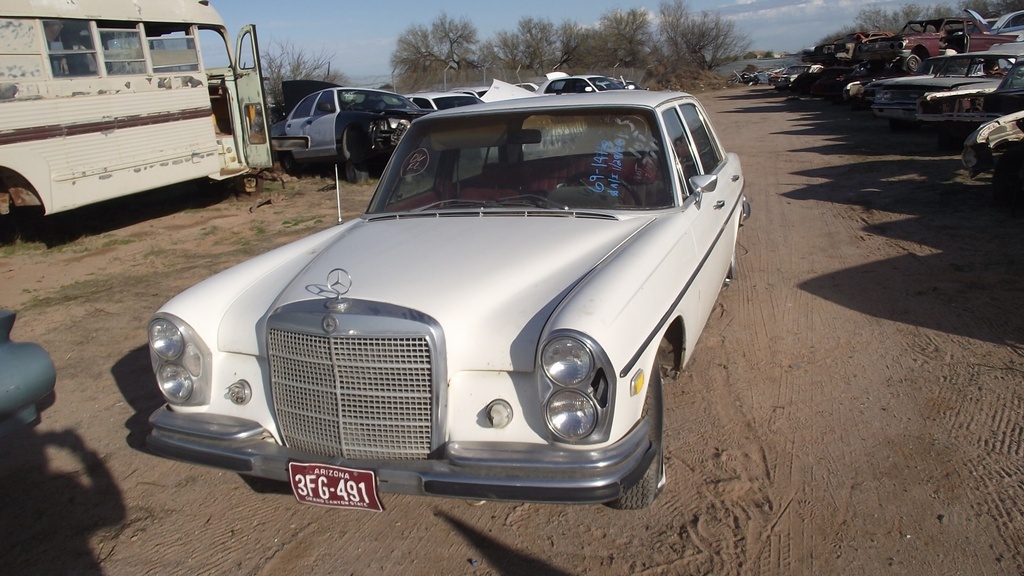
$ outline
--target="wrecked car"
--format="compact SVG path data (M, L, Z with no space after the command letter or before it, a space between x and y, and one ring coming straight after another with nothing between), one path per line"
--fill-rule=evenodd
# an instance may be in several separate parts
M612 90L620 90L629 89L621 82L606 76L596 75L579 75L571 76L561 73L548 73L548 80L541 84L536 91L537 94L560 94L589 93Z
M1024 45L1016 44L1021 49L1017 60L1007 72L1003 67L995 74L1003 76L999 84L976 85L946 92L926 93L918 102L918 121L928 123L936 128L939 148L943 149L962 146L965 138L982 124L1010 113L1024 109L1024 61L1019 58L1024 55ZM1010 61L1004 60L995 65L1008 66ZM1000 48L1005 48L1012 45L1005 45Z
M953 55L945 57L934 76L914 76L880 81L876 87L872 108L872 112L876 117L889 120L890 128L894 130L902 129L917 125L918 100L928 93L956 90L969 87L974 89L998 86L1001 79L994 70L999 66L1006 68L1016 60L1017 48L1004 49L1001 45L987 51Z
M839 65L848 65L856 60L855 55L857 46L868 40L891 37L893 33L884 31L872 31L868 32L854 32L825 44L815 46L812 52L802 57L803 62L821 64L826 66Z
M290 172L300 164L319 163L343 163L346 180L352 183L365 182L368 178L368 163L374 160L386 161L413 120L430 112L419 107L403 96L387 91L356 88L333 87L313 92L301 100L272 130L272 145L283 167Z
M868 40L858 45L856 51L857 58L868 61L880 60L887 62L897 62L909 72L916 72L923 62L928 58L951 51L957 53L985 50L998 44L1017 41L1018 33L1000 34L993 34L985 20L972 10L965 10L967 18L943 18L909 21L895 36Z
M440 110L481 103L482 101L478 96L457 92L420 92L406 95L414 104L426 110Z
M800 75L808 72L822 70L823 66L819 64L797 64L786 67L783 71L771 74L768 79L768 83L773 86L776 90L790 90L792 84Z
M650 506L664 484L662 379L679 378L723 287L735 276L737 236L749 212L740 158L723 146L699 102L689 94L655 91L616 90L591 94L520 98L430 113L414 122L396 149L364 214L215 275L170 300L155 313L148 326L151 363L166 404L151 415L147 447L155 454L288 483L300 504L381 510L381 494L394 493L488 500L607 504L624 510Z
M961 158L964 165L970 172L973 177L993 169L992 187L994 203L998 205L1008 205L1016 209L1024 198L1024 109L1001 117L983 124L965 139Z

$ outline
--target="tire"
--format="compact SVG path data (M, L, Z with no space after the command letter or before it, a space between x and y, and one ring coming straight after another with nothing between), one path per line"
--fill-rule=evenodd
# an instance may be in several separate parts
M298 164L291 152L284 151L279 154L278 162L281 168L286 174L294 176L298 174L299 170Z
M910 54L906 59L904 63L904 69L912 74L916 73L920 68L923 62L922 58L916 54Z
M649 389L642 413L643 417L651 417L652 425L648 433L648 437L655 448L655 455L647 469L637 483L626 489L622 495L606 504L610 508L621 510L640 510L650 506L661 491L664 484L665 473L664 464L664 451L662 442L663 428L662 391L660 369L656 366L651 375Z
M1009 207L1012 213L1015 213L1024 196L1024 162L1024 146L1005 151L995 163L992 181L993 193L993 204L1002 207Z
M733 256L730 262L728 270L723 285L726 288L730 286L737 277L737 265L736 261L735 250L734 251Z
M352 161L348 161L345 165L345 173L346 181L353 184L363 184L367 182L369 178L368 167L364 164L358 164Z

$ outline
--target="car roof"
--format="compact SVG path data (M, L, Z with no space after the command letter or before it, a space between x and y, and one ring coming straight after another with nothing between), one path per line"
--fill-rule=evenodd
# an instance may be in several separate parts
M429 98L432 99L439 98L462 97L470 95L462 92L450 92L428 91L426 92L420 92L409 94L403 94L408 98L418 97L421 98Z
M1024 28L1024 25L1016 24L1012 26L1006 26L1008 21L1019 16L1024 15L1024 10L1010 12L1002 15L992 26L993 32L996 33L1002 33L1005 31L1016 31Z
M637 90L613 90L609 91L580 94L548 95L510 99L475 105L472 109L474 114L484 114L505 111L574 108L596 108L616 106L655 108L668 101L685 98L693 98L691 94L683 92L676 92ZM442 118L452 114L466 114L465 108L441 111L431 115L431 117Z

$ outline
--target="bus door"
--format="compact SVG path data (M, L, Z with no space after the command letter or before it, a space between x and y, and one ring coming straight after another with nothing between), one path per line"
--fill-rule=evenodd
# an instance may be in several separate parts
M240 152L239 161L242 165L254 169L271 167L273 163L269 133L269 126L263 86L263 78L259 56L259 50L255 26L250 24L242 28L236 41L235 60L232 64L237 101L236 128L235 134L241 135L236 142Z

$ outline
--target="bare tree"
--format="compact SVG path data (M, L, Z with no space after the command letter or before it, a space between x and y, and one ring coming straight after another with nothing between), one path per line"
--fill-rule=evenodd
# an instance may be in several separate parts
M689 47L684 36L687 30L686 24L692 17L688 4L681 0L675 0L671 2L661 2L659 9L658 26L657 33L660 41L658 47L662 58L677 63L690 63Z
M500 31L495 34L494 39L483 43L479 50L479 57L484 60L490 61L507 69L522 66L527 59L520 37L516 32Z
M497 33L494 40L483 44L478 52L478 59L506 69L516 69L525 68L541 75L549 66L553 65L558 53L558 39L554 24L548 20L525 17L519 21L515 32L502 31Z
M433 22L429 28L422 25L413 25L403 32L390 59L393 69L402 76L405 84L421 86L426 82L432 82L434 77L451 69L457 71L479 67L480 63L475 53L478 43L476 28L466 18L454 19L442 12Z
M582 26L572 21L566 20L559 27L557 33L557 38L558 52L555 63L550 70L556 70L568 66L579 54L584 43L586 32Z
M663 36L668 34L674 37L684 46L684 50L691 63L699 69L711 71L726 63L736 60L750 48L750 40L738 30L734 22L724 17L719 12L703 11L698 14L682 18L680 29L672 31L662 31Z
M649 12L641 8L634 8L627 11L614 10L603 15L600 20L599 33L603 50L602 59L604 64L614 67L637 68L645 67L648 59L649 47L654 42Z
M265 90L268 102L273 110L280 112L284 104L282 82L286 80L319 80L343 85L349 82L348 78L338 70L332 70L332 61L334 54L321 50L317 52L306 51L287 41L272 40L260 56L262 69L266 86Z
M523 61L516 64L522 64L538 74L542 73L554 64L554 60L558 50L558 42L555 25L550 20L530 18L526 17L520 20L517 27L517 32L522 48Z

